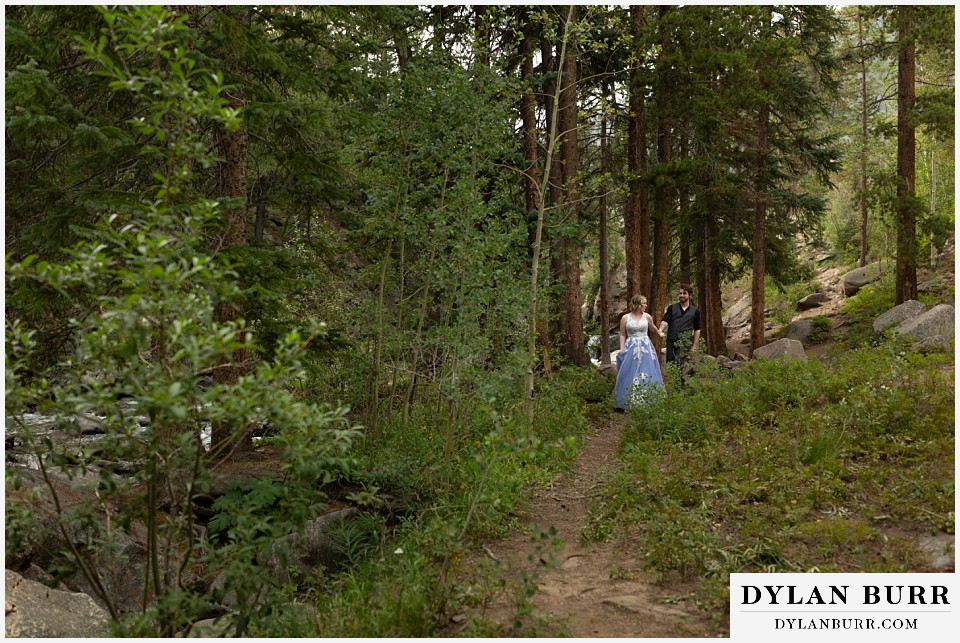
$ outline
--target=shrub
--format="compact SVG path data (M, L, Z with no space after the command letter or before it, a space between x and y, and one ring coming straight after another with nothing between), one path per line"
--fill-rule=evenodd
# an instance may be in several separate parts
M154 191L133 207L117 205L98 227L94 241L79 243L63 263L34 262L31 257L7 266L7 283L37 284L60 292L82 312L71 319L76 349L52 369L32 373L28 368L34 333L14 320L7 328L6 405L26 449L34 454L55 509L54 521L68 539L63 562L79 570L110 610L118 636L173 635L218 606L218 600L231 591L244 609L224 618L237 636L277 627L278 606L289 602L279 581L264 572L257 558L277 540L298 529L324 503L316 485L349 468L348 450L357 433L345 421L345 410L307 405L290 395L288 383L304 376L300 364L306 344L325 333L322 323L283 334L268 360L256 363L234 380L201 386L201 375L234 363L236 355L254 353L253 335L242 319L216 321L216 306L235 303L240 295L234 274L205 254L205 231L221 222L218 204L195 196L190 168L211 163L199 137L198 123L215 122L228 129L238 127L236 114L220 96L219 77L202 69L178 39L181 23L161 7L101 9L114 42L84 43L85 54L113 78L112 89L132 93L143 102L145 116L131 125L156 146L145 146L141 154L163 161ZM234 429L229 443L239 445L254 424L270 420L282 445L280 481L265 481L223 497L220 507L227 509L214 524L216 543L198 535L194 500L209 488L215 448L208 453L201 434L212 425ZM142 524L146 531L147 561L142 579L143 611L122 616L101 583L117 560L118 544ZM60 419L99 412L105 435L97 444L76 449L72 440L54 441L33 429L26 416L33 409ZM50 472L71 479L92 474L98 478L96 501L74 507L59 504ZM113 47L137 53L157 67L128 71L110 58ZM211 594L183 581L185 576L220 573L223 588ZM79 442L81 427L64 422L61 430ZM135 473L127 476L115 463L129 462ZM99 512L110 519L96 521Z
M832 323L829 317L824 315L819 315L811 318L812 329L809 340L812 344L817 344L822 343L827 340L830 336L832 328Z

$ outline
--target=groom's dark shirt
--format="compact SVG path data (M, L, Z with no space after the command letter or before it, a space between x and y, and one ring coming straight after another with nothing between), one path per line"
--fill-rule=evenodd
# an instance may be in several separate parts
M661 321L668 323L667 340L667 346L668 350L667 361L674 361L676 348L675 344L680 335L686 333L690 334L701 329L700 313L697 307L691 304L684 311L679 303L669 305ZM689 342L685 348L689 349Z

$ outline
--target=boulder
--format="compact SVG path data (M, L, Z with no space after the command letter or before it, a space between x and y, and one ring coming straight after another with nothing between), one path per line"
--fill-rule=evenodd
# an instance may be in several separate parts
M65 591L70 591L62 582L58 582L50 573L35 564L31 563L26 569L20 572L25 579L40 583L46 586Z
M841 279L845 296L850 297L854 295L864 286L876 280L880 275L880 263L876 262L853 270L843 275Z
M822 292L818 292L807 296L797 302L797 310L807 310L819 307L823 303L829 301L829 296Z
M106 431L103 418L100 418L93 414L87 413L75 417L73 421L73 428L82 435L97 435L104 434Z
M86 594L52 589L40 583L26 579L11 570L6 570L5 583L5 637L52 638L96 638L109 636L109 615Z
M6 489L8 503L29 507L34 537L6 561L7 568L20 572L29 578L43 580L42 570L63 563L59 553L68 549L67 537L76 542L93 541L98 549L89 556L96 557L99 580L111 604L121 613L141 611L143 607L143 574L147 558L147 529L141 521L133 520L124 530L106 528L109 523L104 506L97 497L97 487L101 479L99 475L92 473L76 475L71 479L53 468L47 472L48 479L56 492L60 509L58 513L46 484L34 470L17 469L19 487L8 479ZM95 603L103 609L108 608L84 575L77 570L61 579L66 590L88 594ZM175 544L169 560L159 562L166 569L174 569L180 564L178 552L183 550ZM183 581L189 584L199 579L200 568L189 564L184 571ZM92 524L77 518L86 515L86 506L96 507L91 516ZM66 535L58 528L62 522Z
M602 365L598 366L598 371L606 378L611 381L615 382L617 374L616 368L615 364L611 363L612 364Z
M836 284L839 280L840 272L838 268L832 268L825 271L819 275L818 279L821 284L828 284L826 285Z
M738 352L736 352L733 357L733 361L738 362L745 362L749 360L747 356L742 353Z
M602 341L602 336L598 335L590 335L586 342L586 350L592 359L599 360L601 355ZM619 349L619 333L611 333L608 337L608 349L610 353Z
M750 321L752 298L749 292L729 308L723 316L723 322L724 326L730 329L737 328L749 322Z
M98 571L100 583L109 600L119 613L139 612L143 609L144 593L144 582L143 573L149 557L146 546L138 543L130 536L122 532L114 531L111 538L113 544L99 559ZM82 592L90 597L101 608L106 609L108 605L98 596L94 587L81 572L75 572L64 579L65 585L72 590ZM165 569L170 570L176 568L177 561L171 560ZM155 602L152 596L149 603Z
M939 293L944 287L947 281L941 276L936 276L918 285L917 289L919 293Z
M802 342L793 339L783 338L761 347L754 350L753 354L754 358L794 357L800 359L806 359Z
M721 364L725 364L730 362L732 361L727 355L721 354L717 356L717 361L721 363Z
M316 567L320 566L330 569L334 569L344 562L343 555L329 534L331 530L352 519L356 514L356 507L350 507L332 512L306 522L301 532L290 534L272 547L267 562L267 567L272 575L283 582L297 581L292 578L288 570L295 567L304 578L312 575ZM279 553L283 549L287 549L287 559L284 564Z
M798 341L804 344L808 343L813 330L813 323L811 319L807 318L793 321L788 325L785 338Z
M617 266L610 272L608 293L609 303L609 308L608 312L611 323L617 322L628 310L628 301L626 285L626 266L622 264ZM592 319L599 319L600 315L600 301L599 291L593 301L592 312Z
M885 330L921 315L926 311L926 306L917 300L909 300L890 309L876 318L873 324L873 330L877 333L881 333Z
M895 332L912 338L919 341L938 336L946 340L954 338L955 330L955 312L953 306L942 304L936 306L922 314L918 316L903 322L895 328Z
M67 543L58 527L58 512L46 483L37 471L23 467L9 468L5 487L8 512L12 506L29 510L31 535L29 541L6 560L6 568L22 571L33 563L44 569L49 566L52 554L66 548ZM52 468L47 473L48 480L56 491L61 513L67 515L87 505L96 505L98 501L96 494L100 478L93 474L75 475L72 479ZM68 529L68 534L75 537L80 535Z

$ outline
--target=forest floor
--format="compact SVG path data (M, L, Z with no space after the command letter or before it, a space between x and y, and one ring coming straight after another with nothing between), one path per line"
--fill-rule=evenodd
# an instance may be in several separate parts
M519 589L506 591L481 609L455 616L452 624L439 634L448 637L462 635L468 615L488 623L493 635L560 636L587 638L640 637L702 637L722 635L709 616L687 602L677 602L675 597L687 595L693 590L672 582L669 589L658 586L653 575L643 569L642 545L632 537L607 542L583 544L581 533L588 526L590 497L616 462L616 451L626 416L613 415L596 421L573 470L555 478L551 488L534 491L520 520L530 531L513 530L501 540L488 543L473 562L478 563L485 557L500 563L511 577L506 586ZM562 548L545 565L536 549L534 526L541 532L554 527ZM522 593L524 577L536 584L536 590L530 598Z
M628 533L606 543L583 538L590 525L590 503L609 473L618 466L617 451L627 416L612 413L594 417L581 452L570 471L557 476L546 489L532 489L515 528L501 538L486 543L460 565L466 575L477 574L480 586L487 569L495 568L494 577L504 582L500 590L489 593L478 605L456 615L435 634L440 637L489 636L518 636L599 638L702 638L727 636L727 624L715 614L699 609L695 603L696 580L683 581L674 575L666 582L644 567L644 545L639 536ZM833 330L843 332L847 319L841 310L844 299L837 269L817 274L822 289L831 299L819 308L796 315L796 319L824 314L831 319ZM807 359L828 359L835 342L831 339L806 348ZM745 349L746 336L741 332L727 338L728 355ZM277 454L261 448L263 462L246 462L246 466L269 470ZM932 558L943 551L943 544L953 536L945 536L930 545ZM547 541L558 540L559 550L551 550ZM952 245L947 266L953 266Z
M555 478L549 489L533 490L519 522L526 529L515 529L497 541L487 543L464 567L475 569L484 560L497 563L506 577L505 590L482 606L456 616L437 635L447 637L476 635L599 638L630 637L653 638L699 638L728 636L726 624L697 607L692 599L696 584L671 578L668 586L644 568L643 544L637 536L622 536L612 542L584 542L582 535L589 526L590 498L617 464L617 449L626 416L614 414L596 419L572 471ZM820 271L815 277L829 300L816 309L795 315L795 319L824 315L830 318L835 332L845 326L848 318L841 310L845 299L837 268ZM552 557L540 554L538 534L553 527L562 546ZM835 343L832 338L804 349L808 359L827 359ZM747 351L748 329L727 337L728 355ZM931 560L942 553L943 541L930 543ZM944 266L954 266L953 238ZM470 618L487 625L480 631L469 629ZM954 279L952 272L947 276L951 287ZM734 299L743 295L735 292L728 295Z

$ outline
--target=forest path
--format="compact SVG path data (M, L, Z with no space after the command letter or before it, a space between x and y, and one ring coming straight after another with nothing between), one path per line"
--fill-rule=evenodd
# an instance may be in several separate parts
M664 599L678 594L676 586L669 593L655 585L650 575L643 571L643 552L639 543L632 539L583 545L580 534L588 524L590 498L616 464L616 451L626 416L614 415L596 421L573 470L556 478L551 488L533 491L520 521L525 530L514 530L498 541L487 543L484 553L466 565L475 565L484 557L499 562L509 590L495 597L483 610L476 608L469 615L498 626L500 635L595 637L703 637L717 634L706 616L689 603L670 604ZM533 525L539 526L536 535L554 527L563 547L554 554L552 564L544 565L539 560L530 537L535 536ZM524 574L538 587L532 597L523 601ZM457 636L462 633L463 625L453 624L440 635ZM516 618L528 610L521 628L515 629ZM463 624L468 614L461 614L453 619Z

